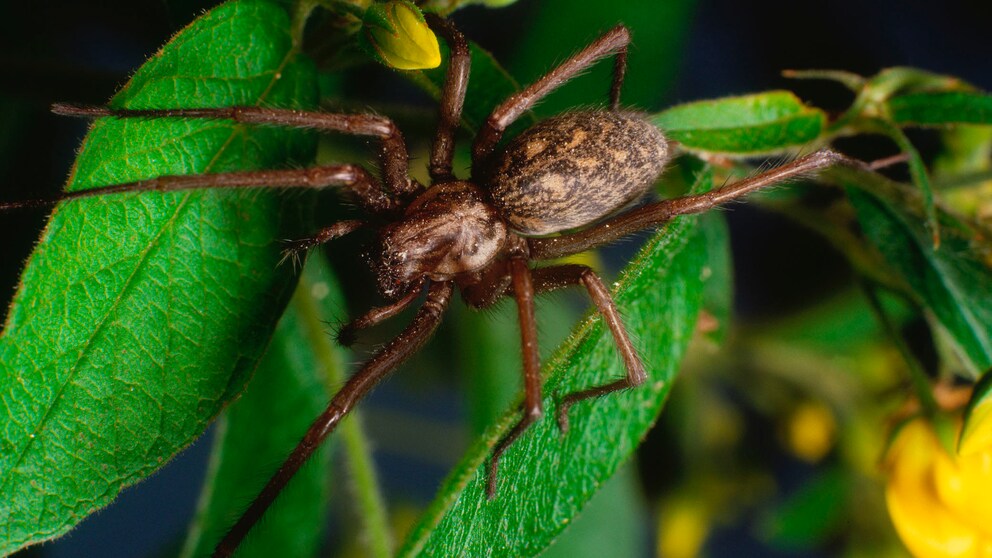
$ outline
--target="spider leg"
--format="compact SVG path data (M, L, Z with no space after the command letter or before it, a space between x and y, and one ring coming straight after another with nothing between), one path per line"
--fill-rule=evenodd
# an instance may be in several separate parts
M647 228L658 227L676 216L704 212L727 202L741 198L757 190L814 173L825 168L839 164L861 167L865 164L828 149L823 149L766 171L706 193L686 196L645 205L573 234L546 238L527 238L532 259L554 259L581 252L602 245Z
M351 346L354 342L358 331L374 326L398 314L408 307L417 299L421 292L420 288L415 287L397 302L384 306L371 309L366 314L347 323L337 333L337 341L344 346Z
M580 73L600 59L615 53L617 55L610 95L611 107L616 108L619 103L619 95L626 68L626 51L631 37L626 27L618 25L523 90L512 95L494 110L480 128L473 145L473 169L480 168L495 148L505 130L518 118L551 92Z
M332 186L342 186L355 194L363 207L371 213L381 213L399 209L398 204L388 197L369 173L359 166L347 164L296 169L246 171L189 175L164 175L143 180L63 193L55 198L39 199L5 203L0 203L0 211L19 208L52 206L62 201L111 194L154 191L169 192L197 189L248 188L306 188L319 189Z
M568 394L559 402L557 417L560 430L564 433L568 431L568 410L574 404L582 400L601 396L611 392L637 386L643 383L647 376L643 365L633 345L609 292L596 273L586 265L569 264L536 269L533 273L534 288L537 293L545 292L572 285L583 285L609 328L625 364L626 376L622 379L598 386Z
M501 456L523 432L527 430L543 413L541 391L540 367L536 324L534 310L534 289L526 259L522 257L514 257L509 260L509 268L512 279L512 286L518 309L518 318L520 323L524 370L525 398L523 408L523 415L517 424L497 444L490 459L488 471L487 496L491 499L495 496L498 477L498 467Z
M454 137L459 125L469 78L471 58L467 41L462 33L457 30L451 22L434 14L424 14L430 26L444 38L450 49L448 67L440 100L439 122L434 143L431 150L429 172L434 183L453 180L452 163L454 148Z
M239 123L312 129L324 132L339 132L352 135L376 137L381 141L380 160L384 182L394 196L405 198L415 194L421 186L408 177L408 153L401 132L390 119L376 115L327 113L245 106L214 108L128 109L118 109L94 106L80 106L58 103L51 106L54 114L92 118L110 116L122 118L192 118L232 120Z
M451 282L440 282L431 285L425 302L409 325L394 339L376 353L359 371L354 374L332 399L325 411L313 422L300 442L263 489L218 545L213 554L214 558L230 556L288 482L319 445L367 392L420 348L428 339L441 321L442 314L450 299L453 289Z
M286 262L284 261L291 259L298 265L301 261L301 254L304 255L310 250L322 244L351 233L366 224L363 220L346 220L337 222L320 230L314 234L303 238L287 241L284 244L283 257L280 263Z

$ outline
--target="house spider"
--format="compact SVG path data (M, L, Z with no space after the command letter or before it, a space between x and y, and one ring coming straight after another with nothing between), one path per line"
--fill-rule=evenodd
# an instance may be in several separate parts
M48 204L55 201L122 192L225 188L322 188L336 185L350 192L373 219L339 221L306 238L288 243L287 254L294 256L363 227L377 232L369 261L387 305L373 310L345 325L342 338L391 318L416 302L425 289L427 296L409 325L368 360L336 394L280 468L216 548L215 556L229 556L295 473L356 403L375 385L418 350L435 331L456 287L467 304L484 309L507 295L516 299L521 332L525 393L520 420L495 446L488 466L487 493L491 499L497 492L499 460L507 448L543 414L534 300L536 294L574 285L584 286L610 331L626 367L625 377L563 396L555 415L562 432L568 432L568 408L583 401L642 384L648 376L606 286L591 268L573 263L531 268L530 262L559 258L605 244L640 230L658 226L679 215L699 213L748 193L849 159L824 149L710 192L651 203L621 212L648 192L672 156L674 144L636 112L621 109L619 101L630 35L623 25L615 27L526 88L497 106L477 133L472 146L472 177L458 180L451 171L454 145L469 77L470 58L467 40L449 21L428 14L429 25L450 45L451 55L440 101L440 119L429 160L431 183L426 189L408 175L408 153L400 132L389 119L377 115L312 112L241 106L222 108L134 110L57 104L52 109L57 114L87 117L165 117L227 119L240 123L306 128L378 138L382 183L358 165L346 164L307 168L161 177L63 194L59 199L0 204L0 209ZM501 148L497 147L506 129L545 96L596 62L611 55L616 56L608 109L571 111L536 124Z

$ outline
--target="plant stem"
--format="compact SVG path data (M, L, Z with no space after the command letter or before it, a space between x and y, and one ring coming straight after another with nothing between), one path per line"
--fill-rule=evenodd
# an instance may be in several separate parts
M363 532L368 555L377 558L390 558L393 552L393 538L389 525L387 509L379 487L369 445L366 441L358 411L354 411L341 423L340 430L349 471L351 475L357 503L357 512L363 523ZM325 331L326 318L321 314L316 302L310 294L313 285L304 274L301 278L297 293L293 303L308 328L307 341L321 365L327 371L326 380L330 389L334 389L345 381L344 368L335 346Z

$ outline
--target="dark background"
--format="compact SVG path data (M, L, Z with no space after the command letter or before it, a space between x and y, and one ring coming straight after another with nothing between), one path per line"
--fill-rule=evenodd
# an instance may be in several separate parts
M989 37L990 10L986 0L962 0L925 3L899 0L811 2L699 0L692 9L691 26L676 53L679 59L673 81L647 109L657 109L678 102L786 87L821 107L840 111L852 97L840 86L784 80L779 73L784 68L837 68L870 75L887 66L908 65L955 75L987 90L992 89L992 41ZM86 127L83 122L50 116L46 108L54 101L102 104L150 54L213 2L34 2L4 2L0 13L0 199L13 200L52 194L60 190ZM808 295L807 285L816 279L816 288L827 292L845 283L849 275L846 264L826 246L777 218L744 207L730 211L738 288L737 311L745 321L786 310ZM63 540L29 550L30 554L49 556L153 556L181 534L193 510L208 446L203 440L146 483L126 491L118 502L90 519ZM535 11L543 8L538 0L523 0L508 8L494 11L475 6L454 15L468 36L505 61L522 57L512 39L526 32ZM13 295L20 269L44 223L46 211L26 210L0 216L0 304L6 306ZM348 87L353 98L393 100L394 93L384 92L381 85L401 80L375 69ZM843 147L864 158L890 154L883 145L855 143ZM550 65L580 45L562 44L553 52L530 55ZM931 135L914 135L926 155L936 148ZM441 469L422 473L434 483L447 472ZM778 270L783 261L795 269L785 280ZM570 14L564 8L559 15L566 26ZM415 95L411 102L429 105L428 101ZM591 94L586 103L601 102Z

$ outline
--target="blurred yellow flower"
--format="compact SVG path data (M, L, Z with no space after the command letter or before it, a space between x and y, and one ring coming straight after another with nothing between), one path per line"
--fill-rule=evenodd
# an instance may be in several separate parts
M362 42L366 49L382 63L393 68L404 70L437 68L441 62L439 45L435 34L431 31L419 9L407 0L392 0L381 4L377 3L369 7L363 19Z
M924 419L915 419L902 427L889 449L886 459L887 475L886 498L890 515L898 533L910 551L919 558L937 558L992 557L992 446L967 456L950 456L944 450L931 426Z
M836 421L832 412L827 406L821 403L808 402L800 405L792 412L786 424L785 435L785 442L792 453L801 459L810 463L817 463L826 456L834 445L837 427Z
M965 425L962 432L958 448L959 454L963 456L968 456L985 451L992 446L992 397L987 396L975 402L967 415Z

